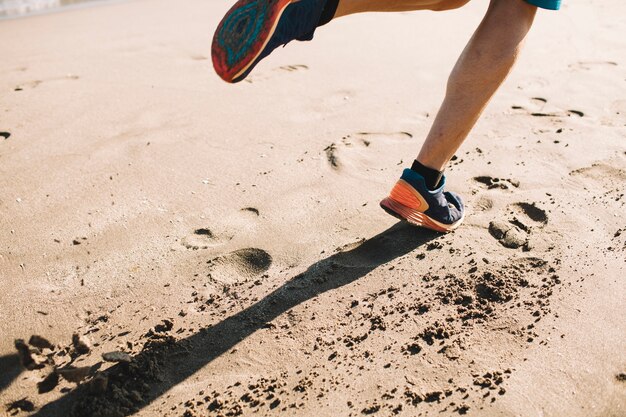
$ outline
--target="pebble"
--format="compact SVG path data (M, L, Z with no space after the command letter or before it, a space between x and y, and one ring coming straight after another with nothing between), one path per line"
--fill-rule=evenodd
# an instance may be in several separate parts
M87 366L85 367L68 367L61 369L57 369L56 372L69 382L72 382L78 384L86 378L89 374L91 367Z
M85 336L81 336L76 333L72 335L72 343L75 349L78 354L86 354L90 352L91 348L91 343L89 339Z
M110 362L118 362L129 363L132 361L132 357L127 353L118 351L113 351L115 352L110 352L102 354L102 357L105 361Z

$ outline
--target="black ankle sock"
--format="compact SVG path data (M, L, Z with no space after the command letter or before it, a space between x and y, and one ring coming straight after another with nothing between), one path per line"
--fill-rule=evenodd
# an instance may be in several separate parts
M318 27L326 24L330 22L333 18L336 12L338 6L339 0L327 0L318 23Z
M418 161L416 159L411 166L411 170L423 176L425 180L427 188L432 191L438 188L439 185L443 176L443 172L425 166Z

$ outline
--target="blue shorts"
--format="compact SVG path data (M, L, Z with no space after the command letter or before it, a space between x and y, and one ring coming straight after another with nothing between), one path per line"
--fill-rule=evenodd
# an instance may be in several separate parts
M544 9L557 10L559 9L561 4L561 0L524 0L528 3Z

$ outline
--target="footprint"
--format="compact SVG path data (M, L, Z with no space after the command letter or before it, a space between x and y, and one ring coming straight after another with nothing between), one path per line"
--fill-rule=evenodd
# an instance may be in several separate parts
M251 207L244 207L246 208L242 208L241 211L254 214L254 215L259 216L260 214L259 210L257 208Z
M537 223L540 223L544 225L548 223L548 217L546 211L538 207L533 203L532 204L523 202L518 202L520 203L516 203L512 206L513 210L513 213L517 211L518 215L522 214L526 216L531 220Z
M362 166L375 168L375 165L381 165L380 155L375 148L379 148L383 146L405 142L414 136L410 133L402 131L398 132L385 133L369 132L361 132L345 136L337 143L332 143L324 149L326 155L326 159L330 167L335 170L339 170L344 167L344 158L340 154L346 155L345 161L351 160L353 166L355 161ZM385 163L385 168L390 165Z
M259 226L260 212L258 208L251 206L242 208L231 216L229 218L229 229L233 231L235 235L239 235L251 232Z
M495 220L489 223L489 233L505 247L513 249L516 249L525 245L528 241L528 232L520 228L511 221Z
M550 113L536 112L530 113L531 116L536 117L550 117L559 118L568 117L572 115L575 115L579 117L584 117L584 113L582 111L576 110L567 110L564 112L554 112Z
M574 179L572 186L579 188L582 187L588 189L596 203L609 204L611 205L616 204L615 209L621 209L626 203L624 199L624 184L626 181L626 170L615 167L605 163L596 163L590 166L571 171L569 175Z
M337 147L333 142L332 144L325 148L324 151L326 155L326 158L330 166L334 169L338 169L340 165L339 162L337 155L336 156L337 151Z
M574 170L569 173L570 176L584 176L600 182L606 183L608 181L614 180L622 182L626 180L626 171L611 166L603 163L595 163L590 166Z
M615 62L611 61L580 61L569 65L569 68L576 70L591 70L597 68L615 67L619 65Z
M485 196L481 196L476 203L473 204L475 210L484 212L492 209L494 204L492 199L489 198Z
M6 140L7 139L11 136L11 133L10 132L0 131L0 137L1 137Z
M307 70L310 68L307 65L299 64L295 65L292 65L282 66L277 69L290 72L298 71Z
M510 205L509 207L508 219L498 219L489 223L489 233L505 247L515 249L522 247L526 251L531 250L532 246L529 240L535 229L545 226L548 222L548 217L546 211L533 204L521 202Z
M216 246L220 244L219 241L211 230L207 228L196 229L191 235L185 237L181 240L181 244L186 248L192 250L208 249L208 248Z
M534 117L543 117L562 118L569 117L573 115L580 117L584 117L585 115L582 111L573 109L563 110L547 104L548 100L541 97L531 97L527 106L517 105L512 105L510 109L522 111L527 114Z
M368 146L374 141L387 141L391 140L404 141L413 138L413 134L403 131L398 132L385 133L369 132L360 132L355 135L355 138L360 141L363 145Z
M585 116L583 112L578 110L568 109L570 110L566 110L567 116L575 115L579 117L583 117Z
M481 184L485 185L489 189L499 188L502 189L508 189L511 187L517 188L520 186L520 182L516 180L512 179L503 179L495 177L487 176L478 176L473 178L473 180Z
M531 112L538 112L542 111L545 107L548 101L547 99L540 97L532 97L526 106L518 105L513 105L510 107L514 110L528 110L529 107Z
M229 285L241 283L245 282L267 271L270 267L272 263L272 256L267 252L258 248L245 248L231 252L208 261L209 265L210 277L213 281L223 284Z
M306 65L302 64L297 64L293 65L289 65L278 67L273 69L271 73L257 73L251 76L247 77L244 81L248 83L252 83L257 82L264 81L278 75L278 72L298 72L307 70L310 68Z
M32 89L37 87L43 83L55 81L73 80L77 80L81 77L75 75L70 74L62 77L47 78L49 79L31 81L24 84L19 85L15 87L14 91L23 91L25 86Z

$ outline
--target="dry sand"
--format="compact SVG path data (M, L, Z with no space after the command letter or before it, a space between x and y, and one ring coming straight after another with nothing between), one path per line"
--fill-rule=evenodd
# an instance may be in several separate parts
M616 0L568 1L561 12L540 12L518 66L497 95L448 170L449 188L464 195L468 208L467 221L456 233L444 236L399 224L377 205L416 154L441 99L449 69L485 10L486 1L475 1L457 12L353 15L317 31L315 42L291 44L260 64L248 81L231 87L216 78L207 55L213 29L230 4L226 1L136 1L0 22L0 333L0 415L75 416L176 416L295 415L299 416L424 415L616 417L626 415L625 220L626 146L626 3ZM16 345L30 369L20 366Z

